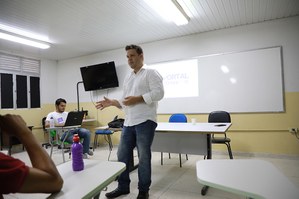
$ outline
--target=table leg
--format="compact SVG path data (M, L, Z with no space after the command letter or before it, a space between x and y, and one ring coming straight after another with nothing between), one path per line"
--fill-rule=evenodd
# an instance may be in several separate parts
M108 161L109 161L113 147L113 146L110 134L107 134L107 138L109 147L109 152Z
M100 193L93 198L95 199L99 199Z
M207 134L207 159L212 159L212 150L211 135L209 134Z
M203 186L202 190L201 191L201 195L204 195L202 196L206 195L206 194L208 190L209 186L205 186L207 185Z
M212 159L212 148L211 139L211 135L209 134L207 134L207 159ZM208 190L209 186L205 185L204 185L201 191L201 195L206 195L206 194Z

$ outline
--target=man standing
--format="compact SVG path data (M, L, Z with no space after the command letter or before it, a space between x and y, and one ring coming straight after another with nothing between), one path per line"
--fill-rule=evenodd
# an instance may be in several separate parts
M80 138L83 138L83 159L87 159L89 154L92 157L93 153L90 149L89 151L90 139L90 131L86 129L82 128L75 128L77 129L73 129L66 132L65 131L60 140L64 140L69 143L73 143L73 136L74 134L78 134ZM53 118L54 120L55 126L64 126L68 113L69 112L65 112L66 104L66 100L61 98L58 98L55 103L56 111L52 112L48 114L46 120L45 127L50 127L50 119ZM69 137L65 138L66 134Z
M157 126L156 122L158 101L162 99L164 95L163 81L161 76L156 70L142 68L144 59L143 55L143 51L141 47L136 45L128 45L125 49L127 53L128 64L132 68L132 72L125 78L124 82L123 95L120 100L104 98L105 99L96 103L96 108L103 109L110 106L114 106L123 109L125 113L125 118L124 127L122 131L120 142L117 155L120 162L124 162L126 165L126 170L118 177L118 187L113 191L106 194L106 197L111 198L115 198L121 195L130 193L130 187L129 166L132 159L133 150L136 146L138 153L139 162L138 171L138 176L139 180L138 185L139 193L137 199L147 199L149 196L149 188L151 184L151 147L154 137L155 130Z

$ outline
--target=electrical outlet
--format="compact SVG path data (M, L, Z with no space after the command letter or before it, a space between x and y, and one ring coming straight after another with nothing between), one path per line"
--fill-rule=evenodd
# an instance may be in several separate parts
M292 134L294 134L298 132L298 128L294 127L295 128L289 128L289 132Z

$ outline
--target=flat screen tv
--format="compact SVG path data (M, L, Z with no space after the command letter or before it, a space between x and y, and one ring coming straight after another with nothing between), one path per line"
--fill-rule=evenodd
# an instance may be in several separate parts
M115 64L112 60L112 62L101 63L99 64L82 67L80 69L85 91L89 91L96 90L118 87L119 85L118 79L115 66Z

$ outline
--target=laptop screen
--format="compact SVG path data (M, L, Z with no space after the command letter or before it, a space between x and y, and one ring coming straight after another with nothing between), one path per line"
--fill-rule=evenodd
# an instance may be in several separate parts
M76 126L81 125L83 120L84 114L84 112L82 111L72 111L70 112L69 112L64 126Z

